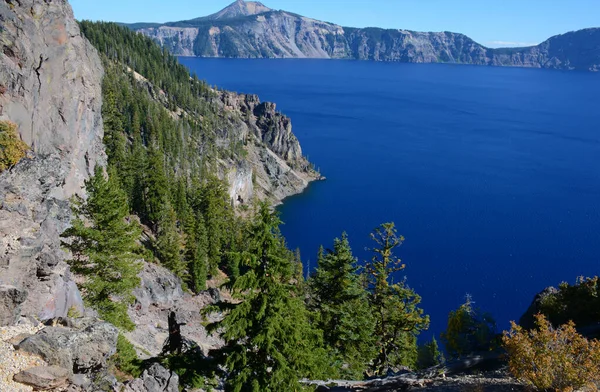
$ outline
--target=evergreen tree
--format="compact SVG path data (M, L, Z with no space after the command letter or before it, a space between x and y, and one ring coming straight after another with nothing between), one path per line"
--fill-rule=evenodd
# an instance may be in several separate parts
M151 223L156 224L161 217L164 205L168 202L169 192L168 182L164 168L164 157L161 151L157 148L151 148L148 156L147 179L146 184L147 192L146 208L148 212L148 217Z
M158 225L158 234L156 246L159 258L162 264L178 276L178 277L183 278L186 272L185 265L182 259L182 240L177 228L177 223L175 211L169 202L164 205Z
M68 261L75 272L84 276L85 280L81 287L86 302L96 309L102 318L124 329L132 329L134 326L127 314L127 306L133 302L132 290L139 285L140 281L137 275L141 271L140 256L141 249L138 241L142 232L138 223L128 215L129 211L126 194L121 190L115 170L111 169L107 180L100 166L96 168L95 175L86 182L87 200L76 200L73 209L77 217L72 223L72 227L66 230L61 236L69 240L62 243L73 253L73 259Z
M443 354L439 351L439 347L437 341L434 336L431 341L419 346L418 350L417 365L417 369L427 369L441 364L444 362L444 358Z
M375 319L369 308L368 294L361 282L358 270L357 262L352 253L346 233L339 239L335 239L333 249L326 252L320 249L317 268L309 281L311 304L311 308L318 313L318 325L324 333L325 344L346 364L344 374L347 377L361 378L366 369L368 364L376 355Z
M190 288L197 293L207 289L206 284L208 273L208 240L204 220L201 214L198 214L198 216L195 220L194 242L189 244L190 260L188 265L188 269L190 274Z
M372 310L376 318L376 332L379 351L372 366L373 372L378 375L385 375L388 370L402 366L415 367L417 358L417 345L416 338L420 331L429 328L429 317L423 315L423 310L418 307L421 299L412 289L407 286L405 281L394 283L393 274L402 270L406 267L394 254L394 250L403 243L404 237L398 236L394 223L387 223L382 225L371 234L371 238L376 242L377 247L373 249L374 257L366 264L366 279L370 292L369 298Z
M126 139L124 133L123 116L118 104L117 93L114 85L115 81L109 76L103 80L103 99L102 116L104 124L104 142L109 159L109 163L117 168L125 162L126 150Z
M499 336L496 330L496 324L491 314L483 313L478 309L474 307L471 297L467 296L465 303L456 310L449 313L447 330L441 334L447 352L451 358L458 358L465 355L481 352L489 351L499 345Z
M281 392L296 391L302 389L298 381L301 377L315 377L326 368L324 352L318 345L320 338L318 332L310 326L307 311L303 302L299 296L297 287L293 283L293 270L291 253L283 246L283 241L278 231L279 219L270 209L268 205L263 202L250 228L249 247L241 255L242 264L246 267L245 271L235 282L232 287L232 296L240 303L230 304L223 320L209 327L211 331L222 330L222 337L227 343L224 353L225 363L228 373L227 385L229 390L236 392L245 391L260 392L264 391Z
M222 249L225 244L227 235L226 231L227 223L231 213L228 211L229 199L225 186L221 180L214 176L208 176L200 191L200 208L204 216L207 233L208 245L209 275L215 275L221 263L222 257Z
M149 219L146 203L147 195L146 191L148 162L146 147L145 149L140 133L134 135L133 142L132 151L129 157L127 166L128 172L124 175L131 179L129 194L130 205L132 210L139 215L141 219L148 221Z

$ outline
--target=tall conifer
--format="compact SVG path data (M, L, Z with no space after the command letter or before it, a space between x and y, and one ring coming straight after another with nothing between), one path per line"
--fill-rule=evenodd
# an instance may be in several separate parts
M422 314L423 310L418 307L421 299L407 284L404 280L394 283L394 274L404 269L405 265L394 255L395 249L403 243L404 237L398 236L394 223L386 223L377 228L371 235L377 246L372 250L374 255L366 266L366 278L370 292L369 298L372 310L376 318L376 325L375 332L378 338L378 345L379 352L372 366L373 372L378 375L385 375L389 370L402 366L415 367L417 359L417 345L416 338L420 331L429 328L429 317Z
M157 249L160 261L163 265L174 273L180 278L184 278L186 272L185 265L182 258L182 251L183 245L181 236L177 228L177 220L175 211L168 201L163 207L160 219L158 224Z
M306 308L293 282L294 271L291 252L285 249L278 228L280 221L267 205L262 203L250 229L248 249L241 254L242 265L247 269L233 284L232 291L234 299L241 302L234 304L230 304L223 320L211 326L211 330L222 329L222 337L227 343L225 351L225 365L228 370L228 386L233 392L249 391L256 392L263 391L284 392L301 390L298 380L303 377L319 376L325 368L324 352L318 345L320 338L318 333L310 326Z
M139 285L140 280L137 275L141 270L140 257L141 249L138 243L141 233L140 225L130 216L126 195L121 189L115 170L109 170L109 176L107 180L101 168L97 167L94 177L86 182L88 197L87 201L79 200L74 204L73 209L77 217L72 223L72 227L66 230L61 236L67 239L63 244L73 253L73 259L68 261L74 272L84 276L86 281L81 285L83 295L87 303L97 310L101 317L124 329L132 329L134 326L127 314L127 306L133 302L132 290Z
M320 248L317 268L309 281L311 296L311 308L318 313L318 325L323 330L325 343L344 363L344 376L348 377L361 378L366 369L368 364L375 356L376 352L375 319L369 308L368 294L363 286L358 273L359 268L351 250L347 236L344 232L341 239L335 239L333 249L326 252Z

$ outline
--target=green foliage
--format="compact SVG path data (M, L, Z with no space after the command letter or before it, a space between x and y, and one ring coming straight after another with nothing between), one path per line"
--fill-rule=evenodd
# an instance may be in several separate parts
M537 329L527 332L513 322L511 331L504 333L503 342L508 354L510 371L518 379L540 391L552 391L571 392L588 386L591 390L598 390L596 385L600 380L600 342L596 340L589 341L577 333L573 322L569 322L555 330L547 319L539 313L536 317Z
M96 23L88 21L82 21L80 25L82 32L95 47L113 63L120 63L144 76L153 84L167 93L169 98L176 105L194 113L203 104L196 98L210 96L212 93L208 85L196 78L190 79L189 69L178 63L177 59L150 39L142 35L131 31L125 27L120 26L115 23Z
M361 379L369 363L376 355L375 317L369 308L368 293L363 286L358 273L357 261L352 254L347 236L344 232L341 239L335 239L333 250L320 251L317 269L309 280L310 298L310 309L317 313L317 326L323 331L325 344L331 350L334 357L339 357L344 364L343 376Z
M166 368L174 372L179 376L180 386L193 389L202 389L210 391L218 386L218 383L215 374L218 370L214 361L203 356L201 352L193 350L182 354L172 354L161 358L161 364Z
M119 333L117 342L116 353L111 359L115 366L121 371L135 378L139 377L142 373L143 369L142 362L138 357L134 347L124 335L120 334Z
M228 372L228 391L292 391L301 389L298 379L305 377L319 377L326 367L325 352L319 346L320 334L310 326L306 308L293 281L292 255L285 247L278 230L279 220L266 204L262 204L250 227L248 248L241 253L241 260L245 270L231 287L233 297L239 303L231 304L221 304L225 315L222 321L209 326L210 331L222 330L221 336L227 344L221 354Z
M230 199L223 181L214 176L209 176L199 190L199 208L203 214L206 231L208 246L207 250L208 264L208 270L210 275L214 275L221 264L227 241L227 233L228 223L234 217L230 205ZM237 275L238 271L233 271L233 275Z
M77 218L72 222L72 226L61 235L69 240L62 244L73 253L73 259L68 261L74 272L85 276L85 281L81 286L84 299L106 320L121 328L129 330L135 327L127 314L127 305L133 302L132 290L138 286L140 281L137 275L142 270L139 262L141 249L138 243L141 233L140 225L130 216L126 195L121 189L116 172L110 169L108 180L98 166L94 176L86 182L87 200L76 200L73 206L73 210Z
M473 307L473 302L468 295L466 302L457 309L449 313L447 330L441 335L447 352L452 358L458 358L470 354L480 352L489 351L497 347L498 343L498 335L496 331L496 324L492 316L486 313L482 313L479 309Z
M163 218L164 208L169 199L169 186L164 167L164 154L158 148L151 148L148 155L148 166L146 170L147 175L146 188L146 205L148 213L148 218L150 222L155 223Z
M75 306L71 306L68 310L67 315L68 318L73 319L82 318L83 316Z
M437 341L434 336L431 341L419 346L418 348L417 363L417 369L426 369L442 364L445 360L443 354L439 351L439 347Z
M26 156L26 152L30 148L21 140L17 131L17 125L8 121L0 121L0 173L13 166Z
M180 233L178 232L176 214L170 203L166 202L163 206L158 226L158 234L156 246L157 251L162 264L180 278L184 278L186 274L186 266L182 257L182 245Z
M196 219L190 220L190 224L188 238L186 242L186 251L188 256L189 286L194 292L199 293L207 288L206 283L208 275L208 240L206 227L204 223L204 217L199 213ZM192 213L189 217L193 217Z
M600 322L600 290L598 277L590 278L579 277L575 285L570 285L566 283L561 284L557 293L547 296L542 302L540 308L540 313L544 314L552 324L557 325L565 324L569 321L573 321L577 326L586 326Z
M404 237L398 236L394 223L386 223L375 229L371 236L377 246L372 250L374 254L373 258L367 263L365 279L368 285L370 293L369 300L372 311L376 318L375 334L379 340L377 345L379 352L373 361L372 368L373 373L377 375L385 375L388 370L402 366L415 367L417 359L417 335L429 327L429 317L423 314L423 310L418 307L421 299L404 281L394 283L393 274L402 270L406 267L394 254L395 249L403 243Z

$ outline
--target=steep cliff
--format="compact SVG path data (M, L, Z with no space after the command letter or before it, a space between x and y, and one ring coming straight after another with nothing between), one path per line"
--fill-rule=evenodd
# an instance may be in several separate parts
M68 199L82 190L83 181L88 178L96 164L104 164L101 82L103 71L97 52L81 35L69 5L64 1L19 0L0 2L0 41L2 50L0 64L0 119L16 122L21 137L31 148L29 157L23 160L13 168L0 174L0 284L12 285L28 291L29 295L22 309L22 313L45 318L64 316L71 305L81 309L81 299L64 261L64 253L61 249L59 235L69 225L71 214Z
M327 58L426 63L461 63L465 64L587 70L594 71L600 69L600 29L587 29L554 37L535 47L507 49L491 49L477 43L465 35L448 32L417 32L404 30L371 28L350 28L308 18L288 12L271 10L266 7L257 9L252 13L238 11L244 8L240 0L213 16L164 24L134 24L129 27L152 38L176 55L210 57L255 58Z
M222 177L226 177L230 186L229 191L231 197L237 205L254 198L268 199L277 204L287 197L300 192L306 188L310 182L319 179L320 175L312 169L312 166L302 154L300 143L292 131L291 119L276 111L276 104L267 102L261 103L257 95L242 95L230 92L219 92L217 103L227 113L233 114L229 118L230 126L227 132L221 134L218 143L228 148L237 143L244 145L245 159L234 156L220 159L219 164Z

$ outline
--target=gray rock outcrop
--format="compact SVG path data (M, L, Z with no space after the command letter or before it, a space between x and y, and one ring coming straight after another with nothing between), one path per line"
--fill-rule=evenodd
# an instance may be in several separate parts
M38 355L50 365L65 368L74 373L88 373L97 371L105 367L108 359L115 354L118 335L118 329L110 324L89 319L81 322L84 328L80 329L61 327L53 327L45 328L36 334L25 339L17 346L18 350Z
M98 163L104 164L101 83L103 71L97 52L81 35L71 9L66 1L13 0L0 2L0 120L9 120L17 124L21 138L31 147L30 155L13 168L0 174L0 284L9 284L28 291L29 295L21 312L42 318L65 317L70 308L83 309L81 298L64 261L66 256L60 245L59 234L67 228L72 217L68 200L75 194L83 195L83 184Z
M14 381L31 386L36 390L49 390L65 386L68 384L69 374L70 374L68 370L57 366L39 366L22 371L14 376Z
M21 312L21 306L27 297L27 292L12 286L0 285L0 327L13 325L17 322Z
M263 6L255 9L256 12L244 12L244 2L238 1L220 12L211 16L162 25L156 24L136 24L129 26L152 38L176 55L208 57L255 58L326 58L423 63L456 63L485 65L600 71L600 29L588 29L553 37L539 45L525 48L491 49L479 44L463 34L448 32L419 32L397 29L363 28L344 27L283 11L275 11Z
M244 159L223 158L220 162L220 176L227 179L230 185L229 191L232 201L237 205L256 198L278 204L287 197L302 192L311 182L323 178L312 167L307 158L303 156L300 144L293 132L290 118L277 111L274 103L260 101L258 95L242 94L219 90L215 103L224 113L229 115L229 123L226 129L219 134L219 143L224 146L234 143L243 144L246 155Z
M140 378L134 380L125 386L125 392L179 392L179 378L177 374L166 369L155 362L149 369L145 370Z
M519 325L528 330L532 329L536 327L535 322L535 318L534 316L540 313L542 304L545 299L558 293L558 289L552 287L548 287L541 292L536 295L533 300L531 304L524 314L521 317L519 321Z
M219 337L209 335L204 327L206 320L200 311L208 305L214 303L215 290L209 291L193 296L183 291L179 279L163 267L151 264L144 264L144 268L140 276L142 280L140 287L135 290L136 303L129 310L129 315L136 325L135 330L124 334L138 349L138 354L143 358L158 356L163 351L163 346L168 337L168 316L171 311L176 312L177 322L185 324L181 328L183 337L200 347L206 355L209 350L221 347L223 343ZM215 321L213 317L207 321Z

